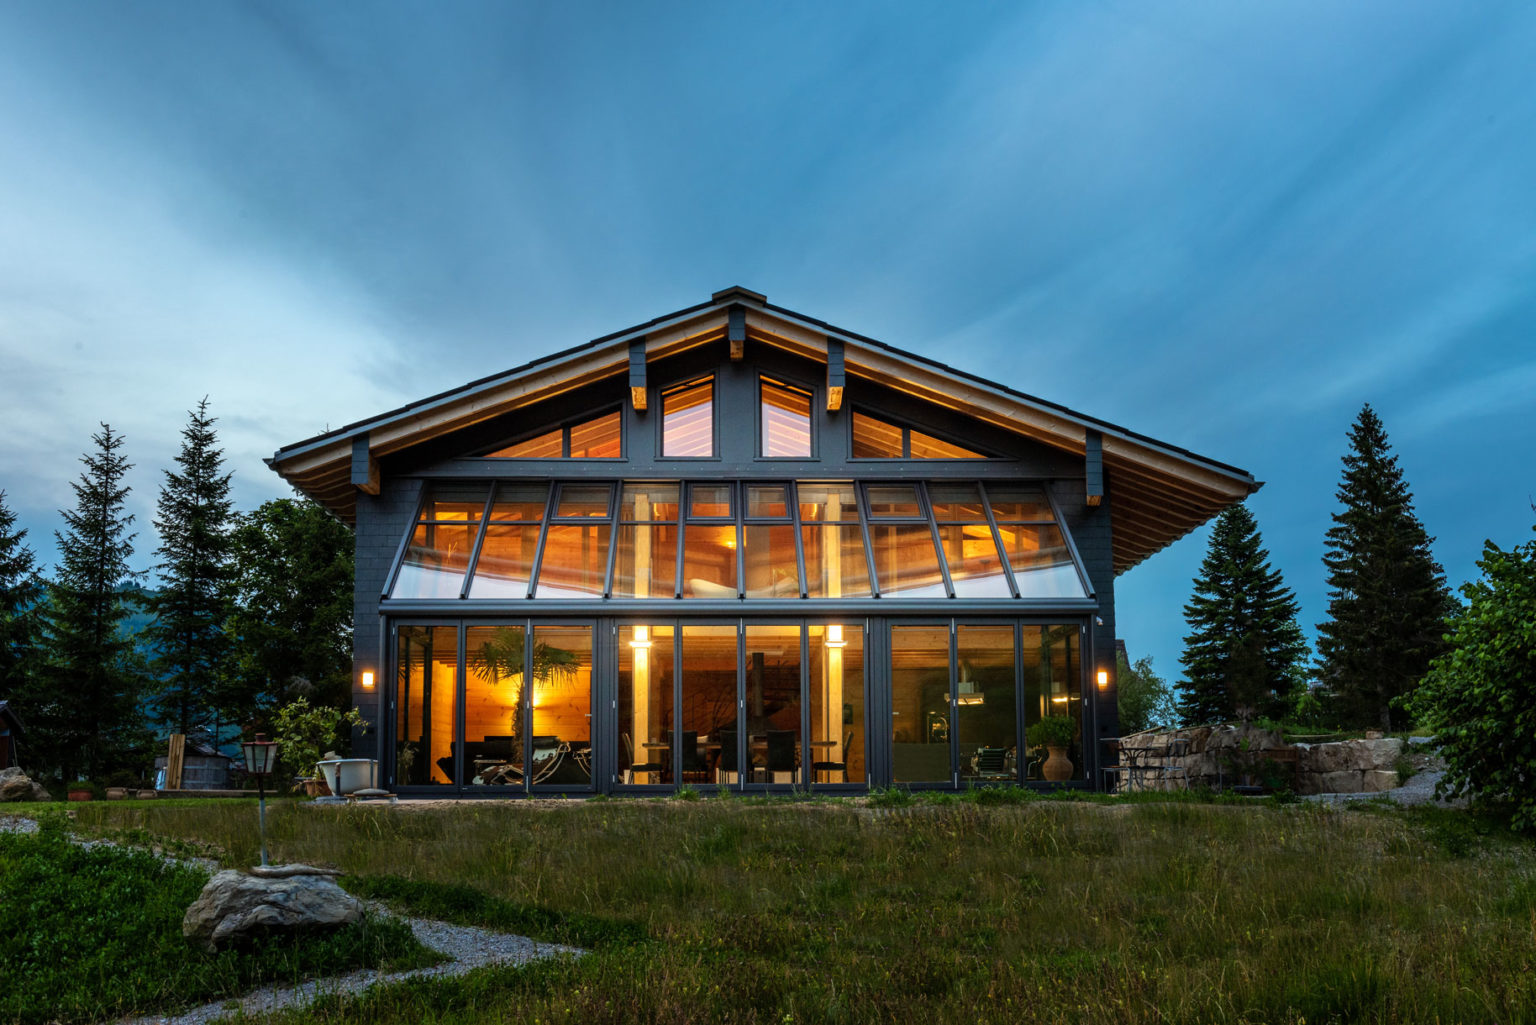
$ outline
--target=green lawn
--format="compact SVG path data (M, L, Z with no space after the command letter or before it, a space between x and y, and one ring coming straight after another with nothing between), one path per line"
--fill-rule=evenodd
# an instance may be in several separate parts
M1460 813L1197 802L1038 801L985 804L951 799L872 809L836 801L707 800L482 803L428 809L277 807L268 811L274 858L339 864L364 888L418 910L591 946L589 957L519 969L487 969L460 980L392 986L361 1001L334 1001L281 1021L387 1023L814 1022L1515 1022L1536 1019L1536 847ZM212 842L236 865L255 855L254 808L217 802L157 807L146 802L82 805L79 826Z
M34 836L0 834L0 1023L89 1022L134 1013L164 1011L242 994L264 982L299 982L318 974L367 965L406 967L436 962L436 956L419 945L404 924L369 916L364 922L327 937L265 941L252 948L209 954L190 948L181 935L181 918L206 881L206 872L170 864L146 852L100 846L89 849L68 842L61 829L49 828Z

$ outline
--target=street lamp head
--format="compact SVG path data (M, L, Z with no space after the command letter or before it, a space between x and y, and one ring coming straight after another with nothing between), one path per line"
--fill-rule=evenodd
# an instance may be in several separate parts
M276 743L265 739L265 735L258 733L253 740L242 742L241 746L245 761L245 765L248 773L255 776L268 776L274 771Z

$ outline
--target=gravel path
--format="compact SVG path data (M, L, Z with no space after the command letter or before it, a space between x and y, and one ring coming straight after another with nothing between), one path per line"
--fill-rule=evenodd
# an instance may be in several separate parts
M174 1015L155 1015L121 1020L119 1025L203 1025L234 1014L237 1010L246 1015L255 1015L312 1002L322 996L334 994L357 994L377 984L420 978L455 977L486 965L523 964L542 958L564 955L579 956L585 952L577 948L535 941L526 937L434 921L402 917L422 944L452 958L441 965L401 972L388 972L366 969L293 986L261 988L238 1000L220 1000ZM372 911L390 914L381 904L367 902Z

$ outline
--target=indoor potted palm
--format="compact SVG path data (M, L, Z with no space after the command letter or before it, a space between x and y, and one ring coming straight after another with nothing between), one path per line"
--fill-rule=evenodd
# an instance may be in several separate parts
M1046 716L1029 727L1026 734L1029 744L1034 747L1045 746L1048 752L1048 757L1042 766L1042 774L1047 781L1061 781L1071 779L1075 768L1067 755L1067 749L1076 734L1077 727L1074 720L1067 716Z

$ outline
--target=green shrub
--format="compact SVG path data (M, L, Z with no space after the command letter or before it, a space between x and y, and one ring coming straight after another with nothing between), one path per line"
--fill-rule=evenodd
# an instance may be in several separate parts
M1076 733L1076 722L1068 716L1046 716L1027 728L1027 741L1032 746L1050 746L1065 747L1070 744Z
M1505 552L1489 541L1479 562L1484 577L1462 587L1469 604L1452 622L1449 651L1436 660L1409 705L1415 718L1434 727L1447 768L1441 789L1452 794L1470 793L1483 802L1508 809L1514 829L1536 832L1536 744L1531 743L1536 734L1536 541Z
M208 954L191 948L181 934L181 919L207 879L204 872L166 862L145 852L110 846L83 847L70 841L61 814L44 819L36 836L0 834L0 964L7 965L7 983L0 987L0 1022L81 1022L176 1008L212 999L239 995L266 980L292 982L367 965L415 966L436 961L401 922L374 918L327 936L269 938L254 946Z

